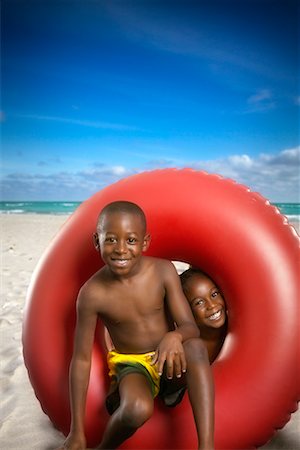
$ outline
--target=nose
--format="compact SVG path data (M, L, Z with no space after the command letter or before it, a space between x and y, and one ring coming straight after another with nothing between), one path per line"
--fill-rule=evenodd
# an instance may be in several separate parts
M207 309L213 309L215 305L215 301L214 303L213 299L209 298L206 300L206 305Z
M126 242L122 240L120 240L119 242L118 240L117 246L116 244L115 251L119 254L126 253L127 249L126 244Z

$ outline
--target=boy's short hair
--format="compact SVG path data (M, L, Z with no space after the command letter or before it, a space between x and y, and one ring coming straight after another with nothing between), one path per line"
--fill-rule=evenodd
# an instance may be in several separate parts
M102 225L103 218L108 214L118 213L122 213L134 215L140 217L141 221L143 227L145 232L147 227L146 218L144 213L142 209L136 204L132 202L128 201L115 201L106 205L101 211L98 217L97 224L97 230L101 229Z

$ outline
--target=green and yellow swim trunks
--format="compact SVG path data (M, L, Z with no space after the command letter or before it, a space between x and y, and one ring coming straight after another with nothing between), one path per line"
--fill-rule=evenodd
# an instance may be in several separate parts
M107 353L107 360L109 371L109 375L111 378L111 384L108 395L106 399L106 406L110 415L118 408L120 401L118 390L118 385L123 377L131 373L140 373L144 375L149 382L154 399L158 394L160 389L160 376L158 375L157 366L152 364L153 358L156 352L151 352L143 354L124 354L113 351Z

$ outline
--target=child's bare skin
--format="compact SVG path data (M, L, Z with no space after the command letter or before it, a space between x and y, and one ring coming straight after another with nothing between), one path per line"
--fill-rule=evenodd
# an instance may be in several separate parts
M86 442L84 430L84 415L91 362L91 355L97 321L100 318L110 334L115 349L122 354L142 354L154 351L153 363L159 374L171 378L179 379L185 374L191 405L193 410L198 438L198 448L209 450L214 448L213 437L214 431L214 392L212 378L206 349L201 339L190 308L181 289L179 278L172 263L165 260L143 256L150 243L150 237L146 230L146 222L142 212L136 205L126 202L115 202L105 207L100 216L95 235L95 245L105 265L87 281L80 291L77 304L77 321L74 350L70 370L70 395L72 419L70 432L64 444L60 449L79 450L86 449ZM119 383L120 404L113 413L108 423L101 442L98 449L113 449L118 447L152 416L154 401L150 385L143 373L129 373L123 377ZM175 331L170 325L166 312L166 306L177 326Z
M210 363L213 363L220 351L225 339L227 331L227 315L225 302L219 289L212 280L204 273L198 269L190 268L180 275L182 286L187 299L190 305L201 335L202 340L206 346L208 353ZM164 402L167 406L176 404L181 397L182 391L185 387L184 380L176 385L176 383L168 384L164 392L163 398ZM108 333L106 329L105 341L108 349L112 344Z
M192 310L196 323L199 328L201 337L207 348L210 364L216 359L224 342L227 330L227 317L225 301L220 290L210 278L204 273L197 269L189 269L180 275L183 290Z

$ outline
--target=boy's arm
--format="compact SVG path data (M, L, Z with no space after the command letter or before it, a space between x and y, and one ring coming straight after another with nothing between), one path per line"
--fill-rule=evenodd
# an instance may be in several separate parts
M158 362L158 371L161 375L165 361L167 365L167 377L172 379L174 372L177 377L180 377L182 372L186 372L186 362L182 343L191 338L199 337L200 333L195 321L190 307L181 287L180 279L173 264L165 260L162 272L164 275L166 295L166 299L171 316L173 320L177 325L176 330L168 332L164 337L161 342L156 353L155 361Z
M190 338L199 337L200 333L195 321L192 311L182 289L180 279L174 266L172 263L167 262L165 278L166 299L173 321L177 324L176 332L180 334L183 342Z
M71 417L71 427L70 432L64 444L64 448L75 450L85 448L86 446L84 426L86 399L90 373L91 363L91 356L97 319L98 315L91 296L86 294L86 290L84 287L79 294L77 302L77 321L75 335L73 355L71 360L69 376L70 380L70 395Z

